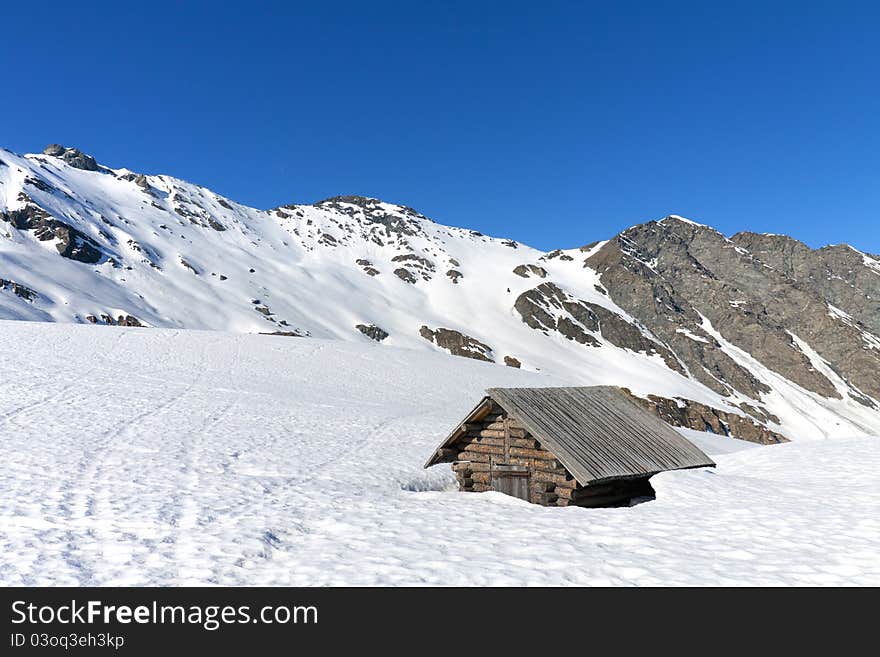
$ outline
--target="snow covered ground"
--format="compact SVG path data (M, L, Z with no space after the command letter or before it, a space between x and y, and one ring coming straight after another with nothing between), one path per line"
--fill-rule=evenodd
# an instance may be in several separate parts
M488 386L565 384L569 381L439 354L336 341L203 332L0 321L0 577L5 585L278 585L633 584L880 585L880 440L868 438L822 440L757 448L705 434L695 438L718 462L717 469L659 474L653 480L658 500L627 509L549 509L494 493L459 494L446 464L424 471L421 466L434 447Z

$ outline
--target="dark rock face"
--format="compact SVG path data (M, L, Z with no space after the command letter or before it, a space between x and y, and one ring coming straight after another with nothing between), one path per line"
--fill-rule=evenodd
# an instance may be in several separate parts
M8 291L29 302L33 302L39 296L37 292L27 287L16 282L0 278L0 290Z
M701 403L680 398L672 399L651 395L646 399L634 396L626 389L629 396L642 406L656 414L670 425L679 426L762 444L773 444L789 442L787 438L745 417L713 408Z
M41 178L35 177L27 177L24 181L26 185L29 185L41 191L46 192L51 192L56 191L54 187Z
M815 250L790 237L742 232L731 237L731 242L747 250L753 257L770 266L795 282L821 294L829 303L844 312L876 334L880 334L880 270L869 267L862 254L845 245L828 246Z
M517 358L510 356L504 356L504 364L507 366L519 369L521 366L521 362Z
M446 275L454 284L458 284L459 279L463 278L463 274L459 271L455 270L447 270Z
M387 338L390 335L386 331L373 324L366 325L364 324L358 324L354 327L369 338L375 341L380 342Z
M414 254L403 254L392 257L392 262L397 263L403 263L403 268L409 272L411 278L419 277L426 281L431 280L432 276L436 269L434 263L424 257ZM409 282L415 282L407 279L402 276L400 277Z
M117 326L139 327L143 326L141 322L135 317L131 315L120 315L117 319Z
M355 263L362 267L363 271L370 276L375 276L380 274L379 270L376 269L371 261L364 259L357 259Z
M834 317L820 288L794 279L782 269L769 265L743 247L710 228L671 218L630 228L604 246L586 262L601 274L601 281L614 301L672 348L687 367L692 376L723 395L736 390L756 399L770 390L721 349L721 344L702 325L705 316L724 340L743 350L767 367L803 387L828 398L840 398L840 393L797 343L792 333L810 344L838 375L866 394L880 399L880 351L870 347L864 324ZM863 403L872 403L855 389L847 394Z
M562 261L572 261L575 259L573 257L565 253L561 249L557 249L542 256L539 260L550 260L558 258Z
M44 149L43 154L63 159L70 166L76 168L89 171L98 171L99 168L94 158L74 148L70 148L57 144L51 144Z
M557 331L569 339L584 344L597 347L602 345L591 332L595 333L598 328L598 320L587 305L582 307L575 299L573 304L569 296L553 283L546 283L522 293L517 299L514 305L515 310L520 314L522 321L532 328L547 333ZM578 321L574 320L566 303L581 317Z
M113 326L136 327L142 327L144 326L139 319L131 315L118 315L118 317L114 319L110 314L102 313L99 318L94 315L86 315L85 320L92 324L101 324Z
M90 264L98 263L103 258L98 246L93 240L71 226L52 217L40 207L32 203L28 203L25 207L16 210L4 211L0 212L0 220L10 223L15 229L32 231L34 236L41 241L58 240L56 247L61 256L74 260Z
M200 275L199 270L193 265L185 259L181 257L180 259L180 263L183 267L187 269L196 275Z
M542 267L530 264L524 264L518 266L513 269L513 273L524 278L528 278L533 275L542 278L547 278L547 271Z
M517 298L514 307L524 322L532 328L547 333L554 331L559 332L567 338L585 345L599 347L601 343L596 336L601 336L616 346L649 355L659 354L670 368L683 373L683 369L673 353L666 347L646 337L640 330L618 315L601 306L573 298L551 281L523 293Z
M395 269L393 273L399 278L404 281L411 284L415 284L417 282L417 278L406 268L399 268Z
M465 357L488 362L493 362L491 347L477 340L458 331L445 328L440 328L433 330L423 325L420 329L420 335L427 340L446 350L453 355Z
M133 182L142 189L148 192L152 189L147 178L144 174L129 173L118 176L120 179Z
M358 196L337 196L313 204L317 207L331 208L339 212L353 216L358 211L362 212L365 219L369 222L383 225L388 232L406 236L418 235L421 231L420 221L431 221L411 208L401 206L403 214L402 218L385 210L381 201L373 198Z

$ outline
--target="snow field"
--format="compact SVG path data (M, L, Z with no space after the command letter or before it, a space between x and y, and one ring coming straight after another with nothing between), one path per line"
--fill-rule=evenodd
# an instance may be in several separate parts
M0 447L5 457L0 476L0 582L6 585L517 585L686 584L825 585L880 584L880 442L871 438L823 440L756 448L728 439L687 431L718 461L718 469L665 473L652 479L658 500L627 509L554 509L538 507L497 493L459 494L448 466L421 468L429 453L489 386L564 385L571 381L431 353L335 341L203 332L0 321Z

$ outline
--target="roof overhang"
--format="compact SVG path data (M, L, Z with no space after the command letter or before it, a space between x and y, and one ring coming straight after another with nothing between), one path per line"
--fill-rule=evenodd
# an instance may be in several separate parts
M449 462L455 460L445 456L443 451L455 443L465 432L465 426L469 423L479 421L491 412L491 404L492 398L487 395L480 401L443 441L430 457L423 467L427 468L440 463Z

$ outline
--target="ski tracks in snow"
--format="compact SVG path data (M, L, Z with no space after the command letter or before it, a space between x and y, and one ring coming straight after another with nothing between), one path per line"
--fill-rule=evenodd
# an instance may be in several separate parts
M630 509L546 509L498 494L458 494L449 467L421 469L425 459L487 386L561 384L533 374L434 355L295 339L151 330L10 323L0 343L8 352L0 362L0 447L6 458L0 473L0 581L7 585L114 585L627 584L867 584L880 582L876 520L878 444L870 439L834 440L753 449L717 456L717 470L664 473L655 478L658 500Z

